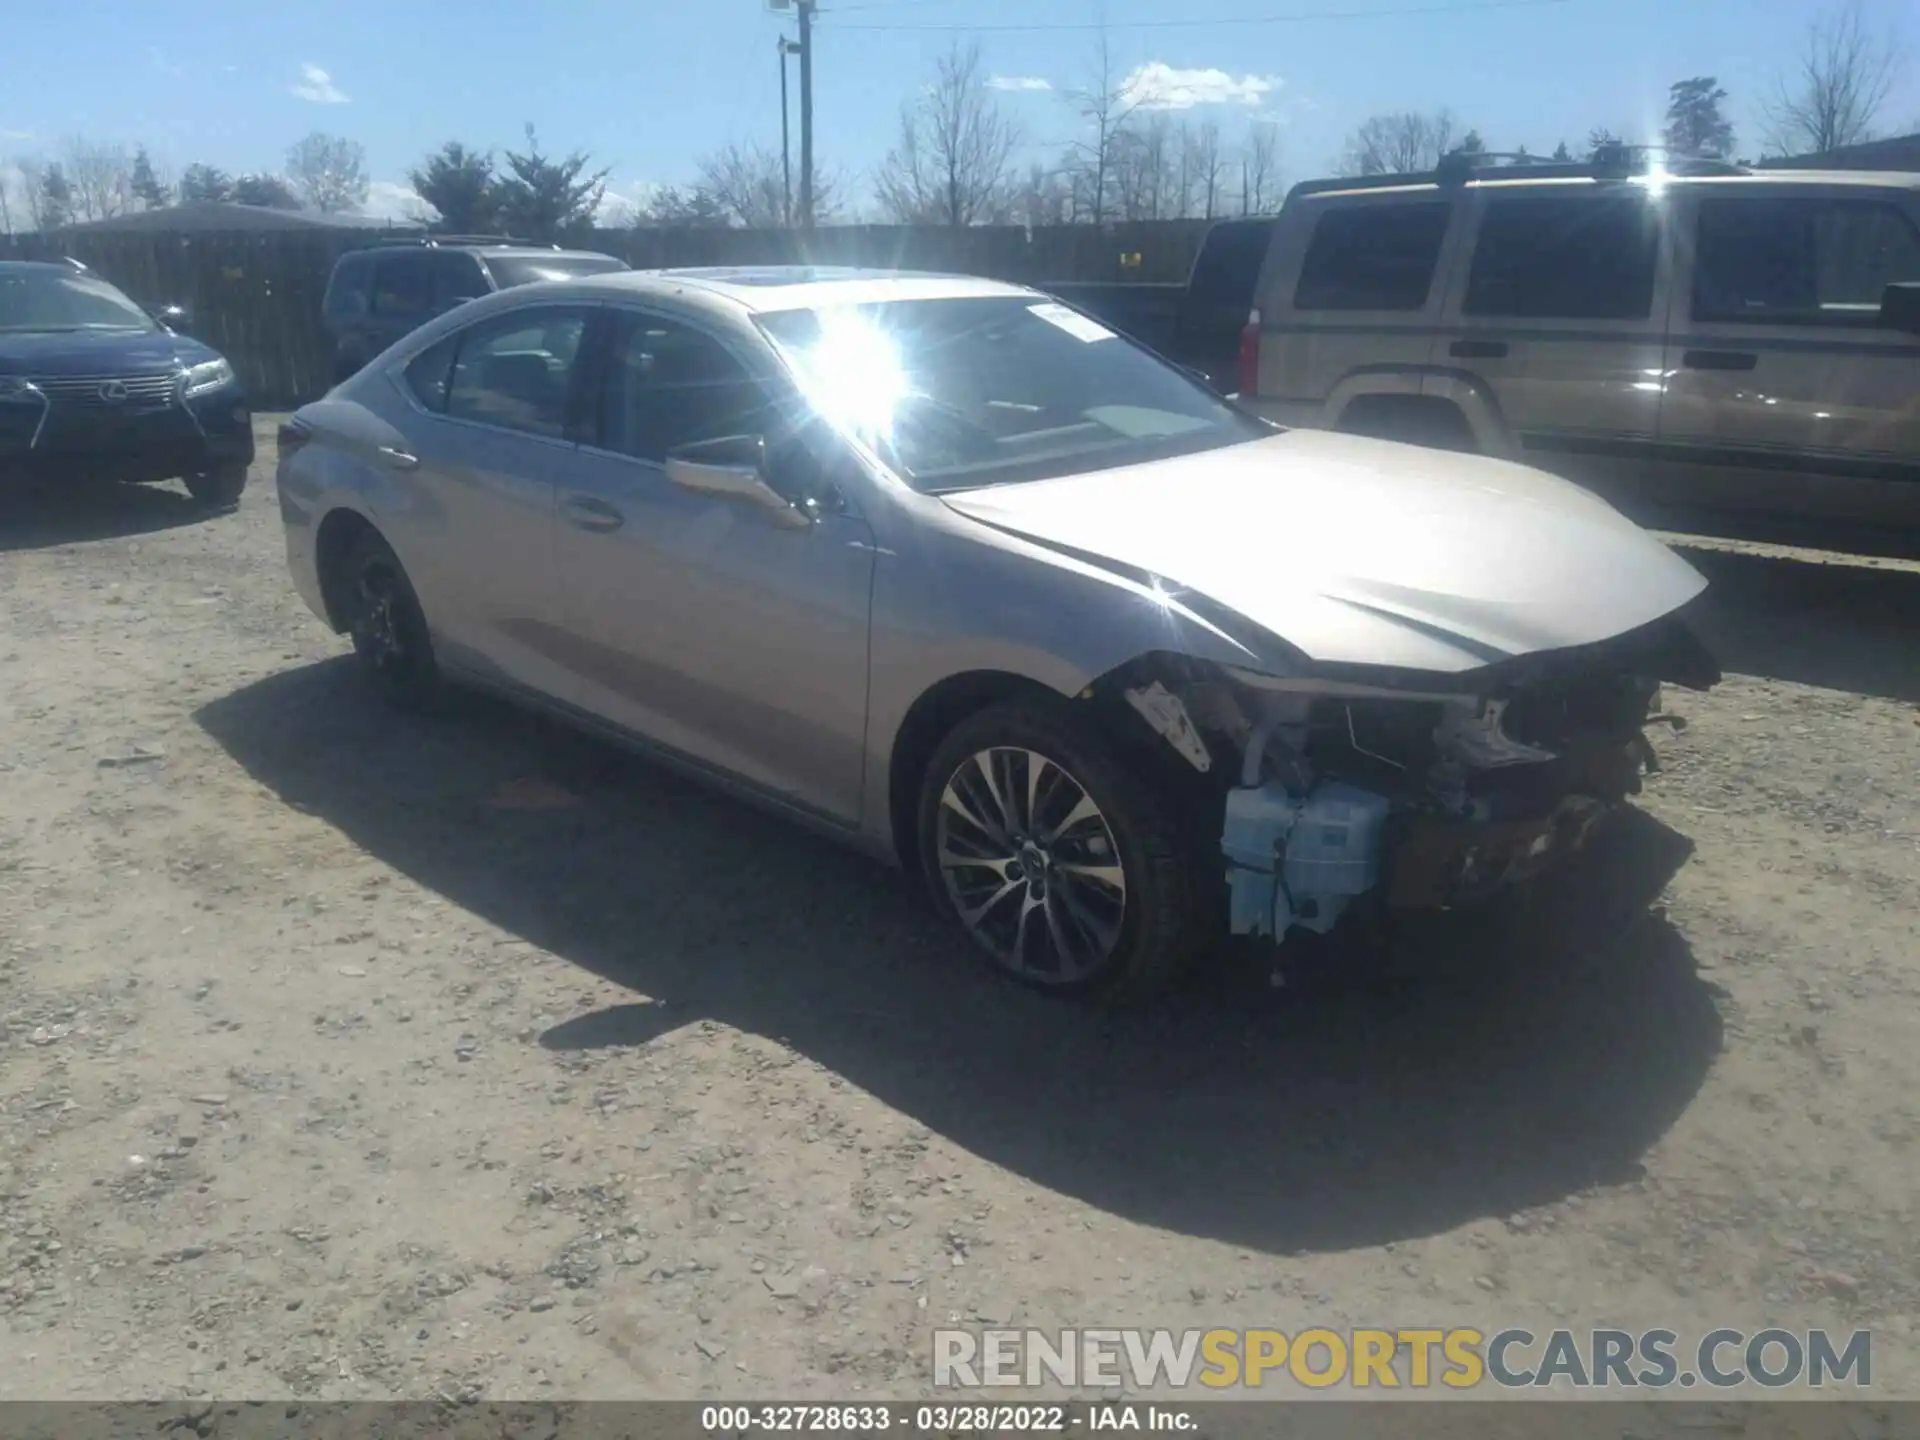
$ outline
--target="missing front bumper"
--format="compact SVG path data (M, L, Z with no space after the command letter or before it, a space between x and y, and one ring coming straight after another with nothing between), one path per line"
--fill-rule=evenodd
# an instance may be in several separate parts
M1533 878L1565 856L1582 849L1610 807L1596 799L1570 795L1545 817L1498 823L1423 819L1410 822L1400 833L1388 859L1387 904L1396 909L1441 909L1482 899Z

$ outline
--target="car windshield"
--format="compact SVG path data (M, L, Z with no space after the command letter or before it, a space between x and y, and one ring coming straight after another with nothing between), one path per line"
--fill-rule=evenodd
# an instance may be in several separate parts
M88 275L50 270L29 269L0 273L0 332L13 333L107 330L152 331L156 324L140 307L113 286Z
M557 255L552 257L530 256L492 256L486 261L498 284L503 288L544 281L559 280L626 270L628 266L617 258L602 256L571 256Z
M933 493L1094 471L1241 443L1269 432L1257 422L1226 404L1189 377L1074 310L1034 295L897 301L763 314L758 323L785 358L814 406L836 424L868 443L909 485Z

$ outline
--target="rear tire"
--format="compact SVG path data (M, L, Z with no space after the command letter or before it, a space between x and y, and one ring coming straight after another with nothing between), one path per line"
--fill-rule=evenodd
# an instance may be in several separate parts
M184 483L191 497L203 507L216 510L226 510L236 506L247 484L248 470L247 465L235 463L221 466L213 470L187 476Z
M354 539L343 558L340 588L347 629L364 674L381 699L398 710L427 714L441 707L444 690L423 609L397 556L383 538L369 528Z
M923 777L918 826L922 867L937 904L970 934L1001 972L1043 993L1131 1002L1159 993L1180 977L1217 934L1217 915L1209 915L1204 866L1180 807L1103 735L1059 704L1025 699L996 704L961 721L938 747Z

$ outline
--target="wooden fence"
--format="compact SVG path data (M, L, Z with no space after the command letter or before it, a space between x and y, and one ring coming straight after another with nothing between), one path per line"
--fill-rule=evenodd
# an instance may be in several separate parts
M259 408L286 408L323 394L331 380L332 346L321 326L321 303L333 263L342 252L381 238L354 231L276 231L259 233L79 233L66 237L0 236L0 258L37 259L71 255L146 305L183 305L193 314L192 333L230 358ZM871 266L974 274L1044 287L1051 282L1183 282L1208 225L1203 221L1163 221L1096 226L939 228L872 226L834 227L814 231L657 229L599 231L579 242L643 268L710 265L802 263Z

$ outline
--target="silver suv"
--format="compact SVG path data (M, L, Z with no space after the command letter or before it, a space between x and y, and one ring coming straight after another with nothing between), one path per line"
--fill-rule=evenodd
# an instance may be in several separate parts
M1241 354L1243 399L1267 418L1521 460L1597 490L1644 519L1674 505L1908 527L1920 521L1920 174L1750 170L1724 163L1656 163L1604 155L1591 165L1478 168L1459 160L1433 174L1308 182L1289 195L1264 268Z

